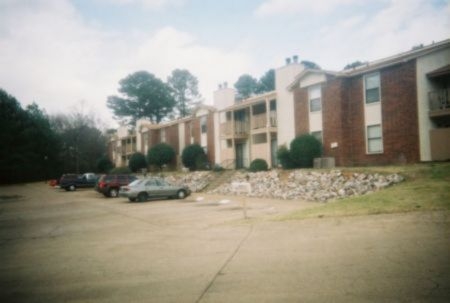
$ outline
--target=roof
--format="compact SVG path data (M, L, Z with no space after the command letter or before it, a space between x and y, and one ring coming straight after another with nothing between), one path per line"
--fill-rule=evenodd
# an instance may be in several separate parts
M253 96L249 98L245 99L240 102L227 107L220 110L222 112L232 110L245 108L249 106L260 102L268 98L272 97L276 97L276 90Z
M430 78L437 78L445 75L449 75L450 73L450 64L449 64L445 66L437 69L428 73L427 72L427 77Z
M449 39L438 42L433 42L432 44L408 51L404 52L388 57L370 62L354 68L346 70L341 71L339 74L342 76L353 76L373 71L382 68L405 62L414 59L421 57L441 49L450 48L450 39Z

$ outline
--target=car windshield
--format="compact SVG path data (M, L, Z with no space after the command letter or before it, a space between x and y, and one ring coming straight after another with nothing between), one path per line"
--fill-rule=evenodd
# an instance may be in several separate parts
M128 186L136 186L140 184L143 180L138 179L134 181L129 184Z

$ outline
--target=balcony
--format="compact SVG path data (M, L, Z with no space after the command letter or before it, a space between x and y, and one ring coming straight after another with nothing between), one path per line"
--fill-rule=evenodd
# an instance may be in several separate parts
M227 137L245 137L248 135L249 131L249 123L246 121L234 121L234 128L231 121L228 121L221 124L221 135Z
M252 129L255 129L266 128L267 124L267 116L266 112L261 114L253 115L251 121L251 125ZM269 116L269 127L277 127L277 120L276 111L270 111Z
M135 153L137 150L136 144L127 144L126 146L122 146L121 149L121 154L123 155Z
M450 88L445 88L447 89L442 89L429 92L429 115L438 125L447 127L450 122Z

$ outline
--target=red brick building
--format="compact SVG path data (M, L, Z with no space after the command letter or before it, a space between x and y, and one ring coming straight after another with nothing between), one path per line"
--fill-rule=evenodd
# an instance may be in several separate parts
M450 105L448 97L450 72L441 71L439 81L431 80L423 70L442 59L449 63L449 41L441 44L422 49L412 51L389 58L366 64L356 68L339 72L331 72L320 70L303 70L289 87L294 96L295 127L296 135L310 133L317 136L323 143L325 157L334 157L337 165L341 166L364 165L377 165L403 163L413 163L430 160L444 160L450 158L450 149L443 147L440 140L429 141L429 136L437 130L450 147L449 111ZM424 83L442 91L440 119L446 123L437 124L424 108L432 107L430 96L434 93L427 90L428 98L423 98L423 92L419 93ZM443 152L440 159L430 156L437 148Z

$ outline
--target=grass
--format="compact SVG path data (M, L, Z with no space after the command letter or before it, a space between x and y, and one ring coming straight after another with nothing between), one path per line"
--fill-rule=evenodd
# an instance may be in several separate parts
M354 168L342 169L346 172L382 173L383 174L398 173L405 177L405 181L386 189L370 194L333 201L318 207L293 212L278 219L283 220L296 220L310 218L337 217L344 216L370 215L375 214L398 213L416 211L428 211L443 210L450 211L450 163L434 163L432 164L423 164L403 166L374 167L366 168Z

